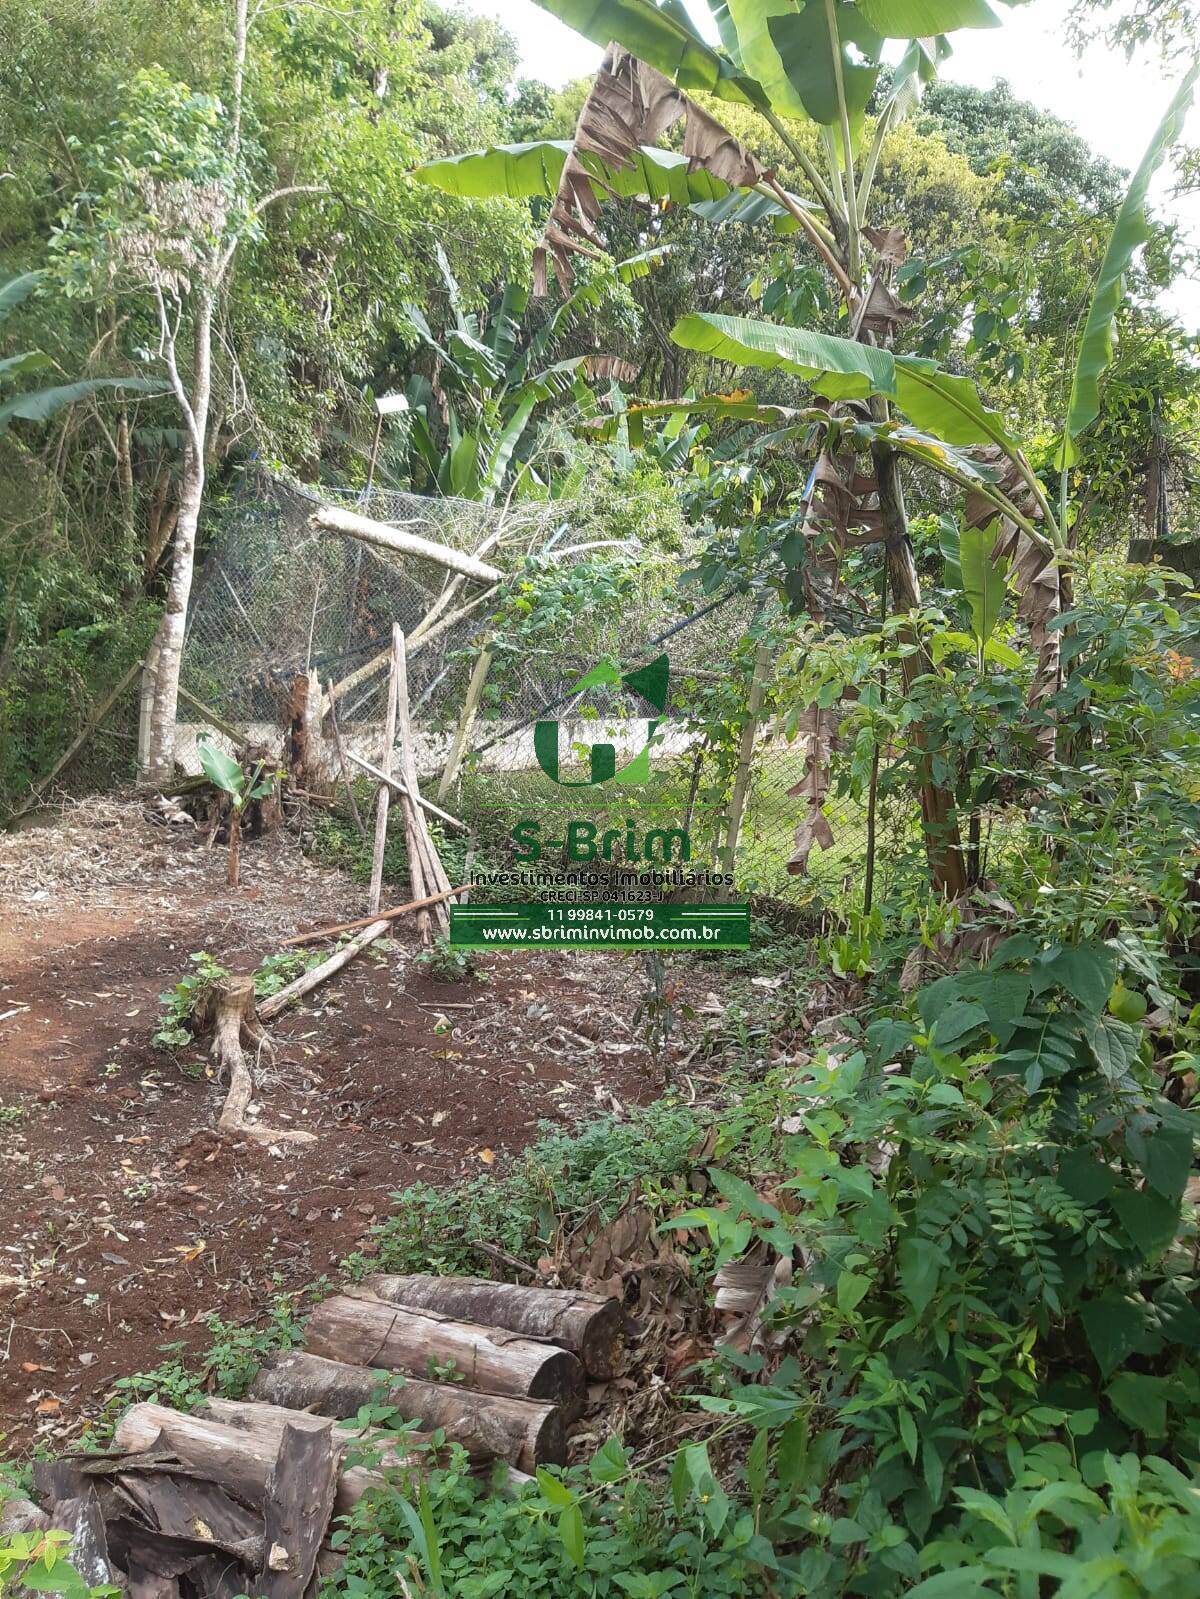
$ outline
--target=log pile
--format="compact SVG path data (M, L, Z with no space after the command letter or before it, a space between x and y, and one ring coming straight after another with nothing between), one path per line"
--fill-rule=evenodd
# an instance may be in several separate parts
M34 1466L38 1503L11 1500L4 1508L2 1531L59 1528L71 1534L71 1562L90 1585L113 1584L133 1599L231 1599L242 1593L270 1599L301 1599L336 1560L327 1543L330 1523L396 1470L418 1473L439 1458L429 1445L461 1445L476 1469L502 1469L510 1482L523 1483L541 1465L565 1462L567 1426L582 1410L587 1377L609 1378L618 1368L625 1324L620 1301L587 1294L463 1278L377 1276L361 1291L335 1296L316 1306L306 1327L303 1348L278 1354L258 1373L245 1402L212 1398L190 1415L153 1403L136 1403L122 1416L107 1454L82 1453ZM387 1407L405 1431L358 1425L363 1406Z

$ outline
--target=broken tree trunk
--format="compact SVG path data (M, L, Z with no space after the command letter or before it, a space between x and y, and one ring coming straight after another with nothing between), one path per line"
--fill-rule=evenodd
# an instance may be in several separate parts
M116 1449L137 1454L160 1444L189 1467L220 1485L260 1512L265 1508L269 1483L287 1424L329 1431L333 1426L327 1419L281 1410L269 1405L240 1405L237 1425L217 1418L218 1413L229 1416L235 1407L231 1401L212 1401L210 1414L185 1414L154 1403L133 1405L123 1416L113 1436ZM372 1487L382 1482L378 1473L362 1467L341 1468L335 1502L336 1513L344 1514ZM339 1453L350 1440L342 1432L333 1429ZM402 1464L407 1458L393 1453L387 1464Z
M193 1019L198 1031L204 1031L211 1027L213 1034L211 1053L229 1082L228 1093L218 1121L218 1131L248 1136L261 1143L315 1143L315 1135L298 1130L278 1130L246 1122L245 1112L253 1096L254 1082L242 1048L243 1034L257 1049L265 1040L255 1008L254 980L252 976L232 976L207 986L200 993Z
M319 965L302 974L265 1001L258 1012L260 1019L268 1020L281 1013L290 1003L318 986L349 963L374 941L383 935L392 925L391 919L380 917L370 923L352 940Z
M373 914L378 912L381 900L383 867L386 844L390 791L387 779L391 777L395 747L398 662L396 640L399 630L393 627L393 651L387 693L384 745L381 757L383 781L380 786L377 799L374 843L369 895L369 910ZM402 635L399 650L399 665L403 665Z
M541 1344L501 1329L450 1319L431 1312L408 1311L377 1300L334 1296L318 1305L308 1320L304 1340L305 1350L332 1359L425 1377L432 1361L439 1367L453 1367L455 1378L478 1391L562 1405L574 1413L583 1401L584 1369L576 1356L555 1346Z
M374 1275L363 1285L384 1301L411 1309L431 1311L514 1332L529 1338L556 1344L579 1356L589 1376L605 1379L614 1376L620 1364L625 1318L620 1299L579 1292L520 1285L475 1278L422 1275Z
M312 525L325 531L355 537L394 553L426 559L463 576L492 584L502 582L502 574L498 569L449 545L438 543L407 531L336 507L326 506L316 511L311 519Z
M303 1599L316 1567L317 1558L334 1507L342 1454L331 1430L288 1422L283 1429L274 1466L268 1480L264 1524L265 1564L257 1592L264 1599Z
M302 1351L285 1351L270 1358L251 1385L250 1398L336 1418L353 1417L363 1405L380 1403L394 1407L398 1415L428 1431L442 1430L449 1442L460 1444L474 1461L500 1458L530 1475L542 1464L560 1464L566 1461L566 1442L562 1413L557 1407L517 1398L478 1393L455 1385L387 1375L376 1369L346 1364Z

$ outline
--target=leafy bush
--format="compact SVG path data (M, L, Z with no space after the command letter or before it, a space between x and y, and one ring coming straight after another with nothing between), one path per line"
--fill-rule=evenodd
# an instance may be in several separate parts
M394 1196L396 1211L371 1231L371 1256L353 1255L346 1264L350 1270L479 1272L485 1262L471 1241L490 1243L531 1263L544 1251L560 1224L593 1209L603 1221L617 1213L633 1188L653 1191L692 1169L691 1153L703 1129L699 1114L669 1100L632 1111L626 1121L600 1118L572 1137L543 1123L543 1135L518 1158L511 1172L498 1176L484 1174L447 1189L419 1183Z

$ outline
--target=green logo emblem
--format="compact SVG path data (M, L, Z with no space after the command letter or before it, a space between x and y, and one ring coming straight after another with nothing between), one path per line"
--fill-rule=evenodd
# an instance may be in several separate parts
M650 748L657 728L663 719L661 715L649 721L646 743L638 753L618 769L616 747L608 742L592 744L589 751L590 775L587 779L568 781L559 777L559 724L557 720L536 722L534 732L534 748L539 767L559 786L577 787L596 786L613 780L627 785L648 781ZM573 694L598 685L624 686L642 697L661 713L665 713L668 694L669 662L665 653L648 664L623 676L611 662L601 662L581 678L568 692Z

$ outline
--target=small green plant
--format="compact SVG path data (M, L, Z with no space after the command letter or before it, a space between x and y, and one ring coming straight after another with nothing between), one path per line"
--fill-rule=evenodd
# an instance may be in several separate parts
M0 1537L0 1599L5 1599L29 1591L51 1592L62 1595L66 1599L105 1599L121 1594L117 1587L109 1585L89 1586L66 1558L71 1548L71 1536L67 1531L42 1530Z
M12 1124L21 1119L25 1113L25 1107L17 1104L0 1104L0 1124Z
M667 965L658 950L644 950L641 957L647 981L647 985L634 1011L633 1025L640 1028L646 1046L656 1063L660 1064L679 1023L695 1020L695 1009L680 999L676 983L668 978Z
M431 980L449 983L460 983L470 981L486 981L488 975L480 965L473 951L452 946L447 938L443 936L437 938L429 948L420 952L415 958L415 963Z
M263 776L267 764L264 758L258 761L247 771L231 755L203 740L198 743L198 755L205 773L213 784L228 796L230 804L229 838L227 880L228 886L237 887L240 879L240 834L242 813L250 802L271 797L279 773Z
M206 989L228 977L228 970L205 951L191 953L188 958L193 970L184 975L174 987L160 994L159 999L163 1007L153 1041L165 1049L185 1047L193 1041L192 1021L199 998Z
M254 975L255 998L262 1000L276 994L315 963L325 957L318 955L314 956L298 950L287 950L269 955L261 962Z

